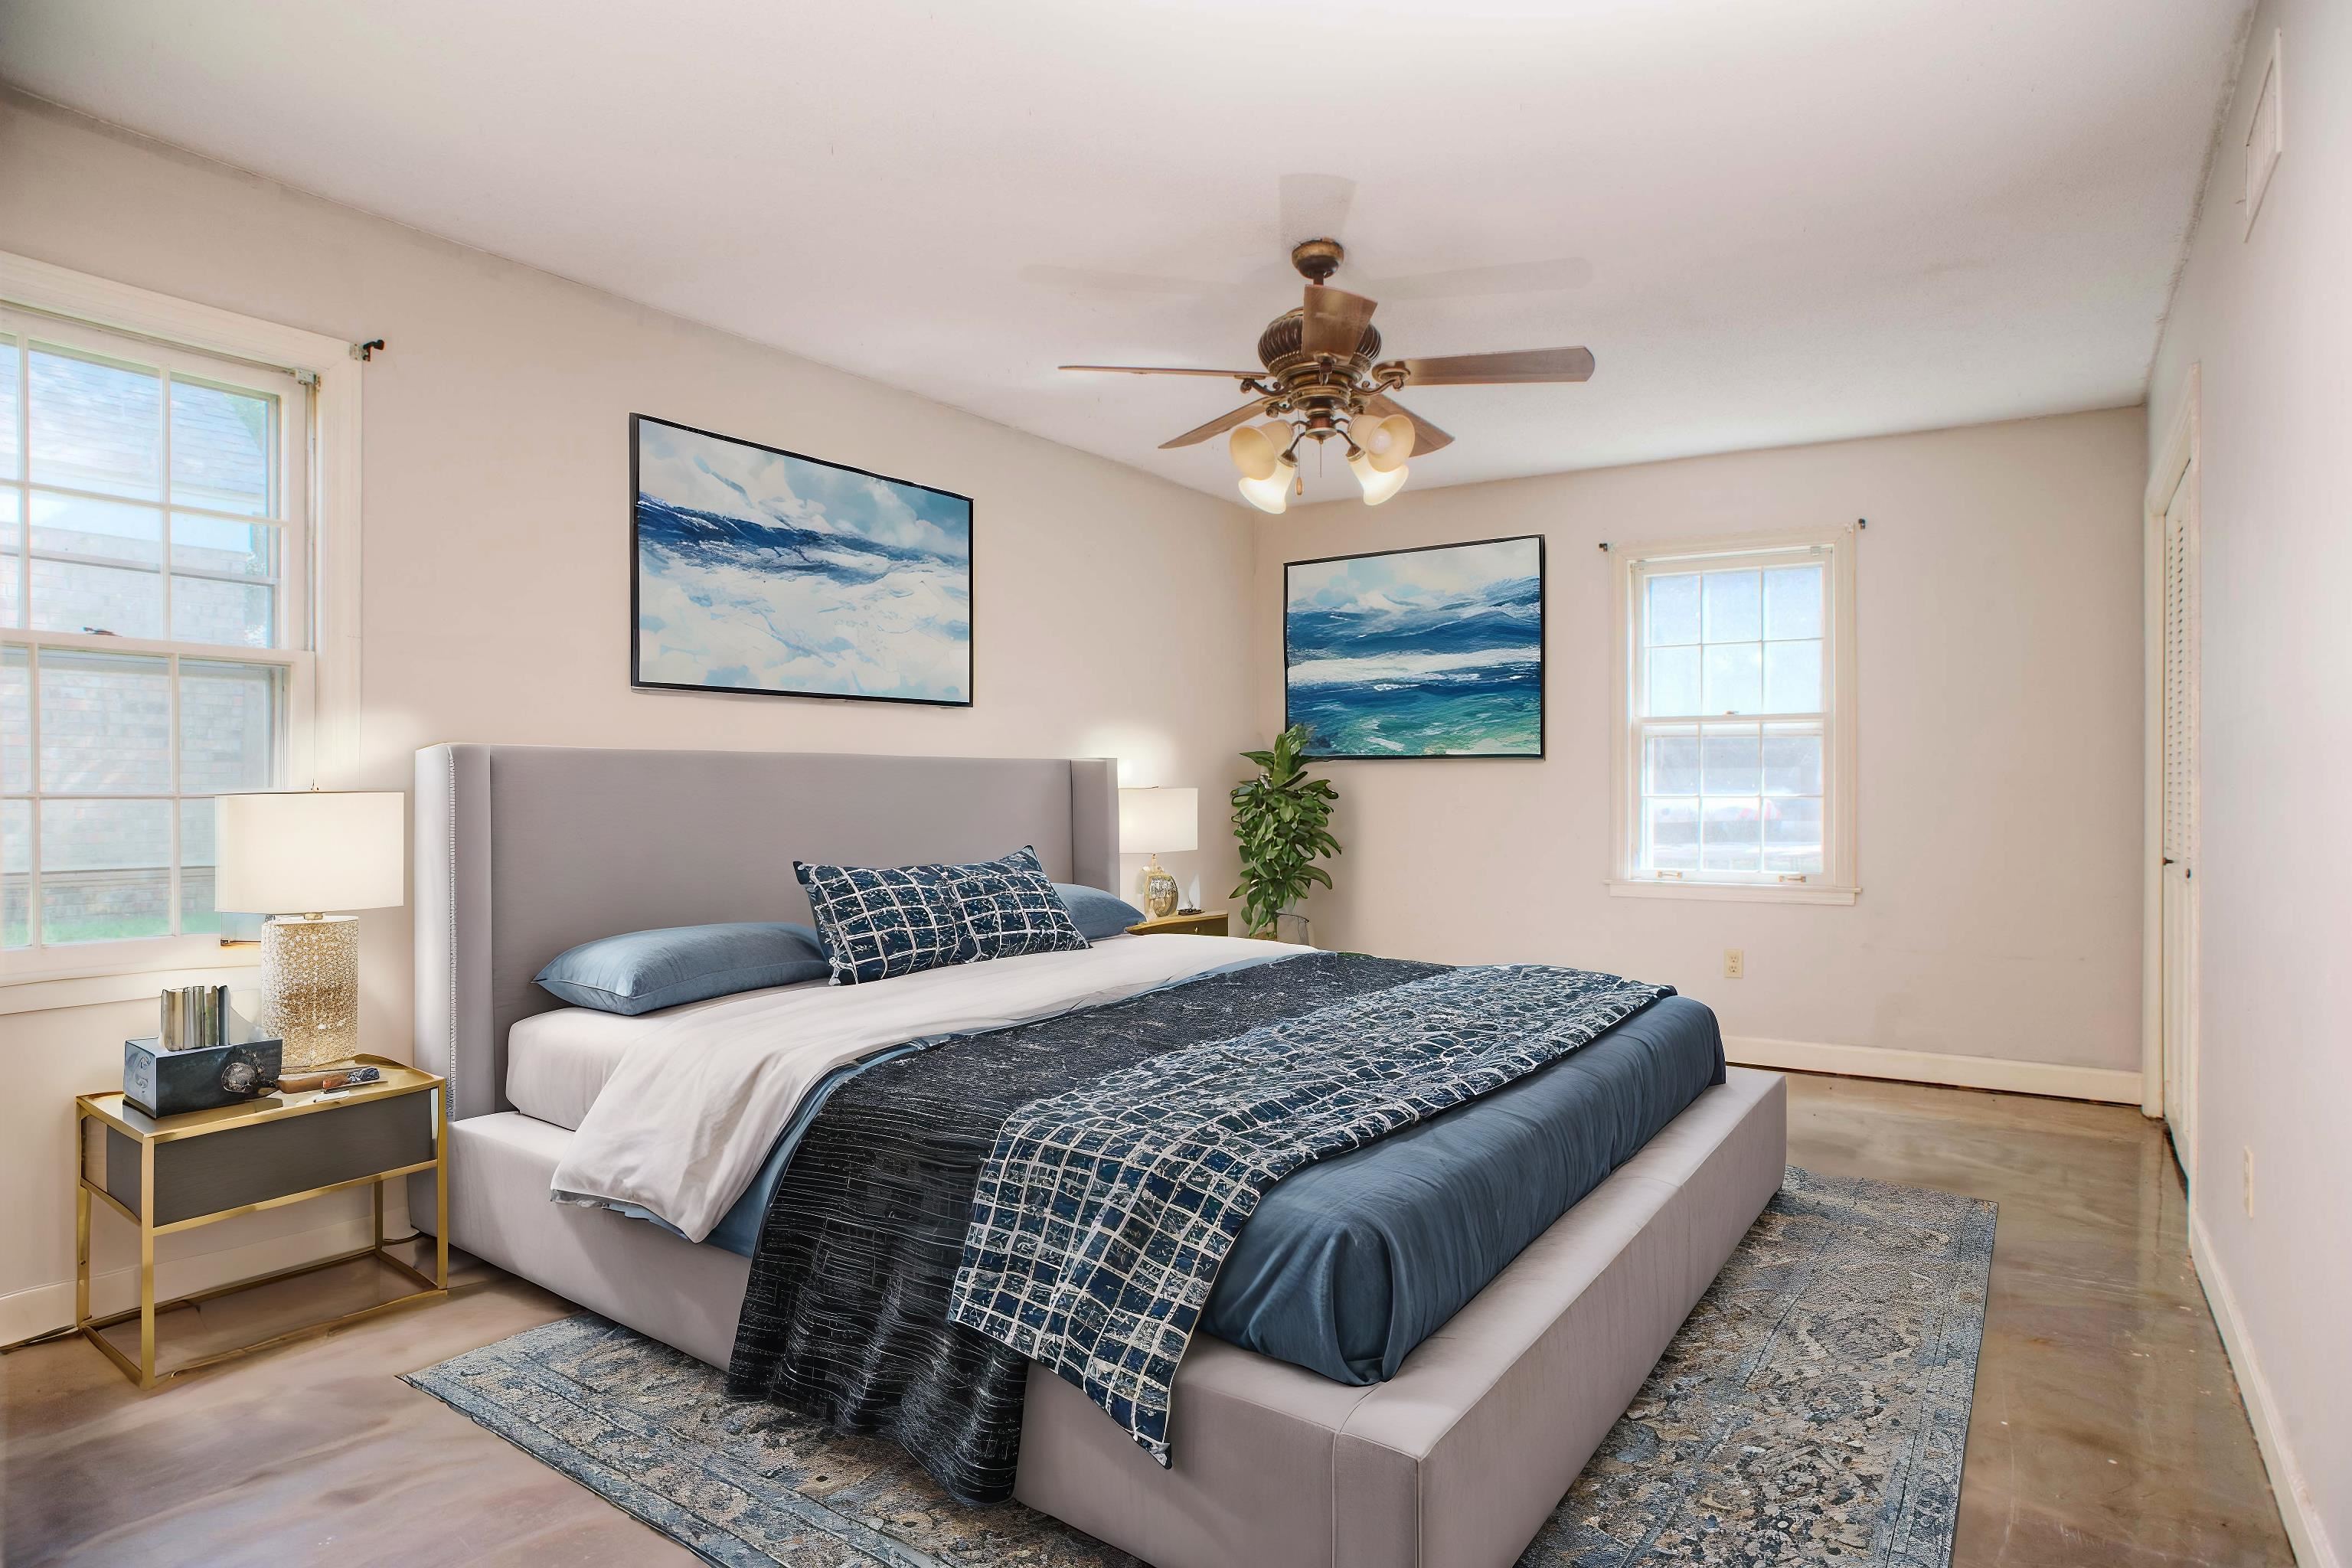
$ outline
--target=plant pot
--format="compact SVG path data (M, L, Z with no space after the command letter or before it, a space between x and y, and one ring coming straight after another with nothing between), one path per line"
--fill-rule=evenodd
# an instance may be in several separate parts
M1309 921L1305 914L1292 910L1278 911L1273 924L1269 927L1243 932L1247 938L1307 945L1309 939Z

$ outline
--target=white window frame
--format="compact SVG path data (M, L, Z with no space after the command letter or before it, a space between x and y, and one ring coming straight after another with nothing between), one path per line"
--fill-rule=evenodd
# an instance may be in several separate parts
M283 778L289 787L313 781L334 788L358 761L361 374L346 342L0 251L0 309L32 315L31 335L123 358L130 349L91 338L92 332L131 338L140 361L173 368L175 354L244 362L257 384L272 374L288 376L278 477L301 487L306 516L300 546L281 551L279 648L219 650L245 662L279 663L287 669L288 731ZM257 963L256 946L196 934L0 953L0 1014L150 995L163 979L204 975ZM0 637L6 645L203 659L208 651L199 645L5 628ZM308 420L294 417L307 400ZM290 395L307 385L308 400Z
M1611 547L1613 616L1612 847L1608 889L1613 896L1849 905L1858 897L1854 586L1857 531L1852 523L1787 533ZM1674 878L1639 870L1642 750L1637 742L1639 594L1648 575L1738 565L1791 564L1811 554L1826 557L1823 616L1825 711L1821 716L1824 738L1823 870L1796 882L1689 871ZM1759 713L1737 717L1767 723L1791 716Z

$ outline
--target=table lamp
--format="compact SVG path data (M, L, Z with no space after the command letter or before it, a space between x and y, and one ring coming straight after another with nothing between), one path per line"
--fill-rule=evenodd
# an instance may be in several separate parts
M398 792L326 792L317 790L215 796L215 908L271 916L263 926L262 1001L257 1023L284 1042L283 1067L289 1070L349 1058L358 1051L357 985L358 920L351 914L324 912L400 906L404 900L404 795Z
M1174 877L1159 864L1159 852L1192 852L1198 846L1198 791L1189 787L1120 788L1120 850L1127 854L1149 854L1151 858L1144 875L1146 915L1160 920L1176 911L1179 889Z

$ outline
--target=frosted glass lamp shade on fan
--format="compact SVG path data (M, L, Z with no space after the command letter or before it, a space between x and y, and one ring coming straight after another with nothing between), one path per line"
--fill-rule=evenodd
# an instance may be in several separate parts
M216 796L215 906L223 910L271 915L263 931L261 1026L284 1041L283 1065L289 1070L349 1058L358 1052L357 984L358 922L347 910L400 906L404 900L404 799L399 792L326 792L313 791Z
M1175 912L1179 890L1174 877L1160 865L1158 854L1189 852L1198 847L1198 791L1192 788L1150 787L1120 789L1120 849L1125 854L1146 854L1151 858L1145 873L1144 906L1147 915L1157 920Z
M1413 447L1417 432L1409 417L1398 414L1382 418L1363 417L1353 423L1349 433L1357 448L1347 462L1360 485L1366 505L1379 505L1402 489L1410 475L1405 462Z
M1288 453L1297 437L1286 423L1276 422L1261 426L1246 425L1234 429L1228 439L1229 455L1240 475L1239 491L1252 505L1270 513L1282 513L1287 507L1292 484L1297 474L1297 462Z

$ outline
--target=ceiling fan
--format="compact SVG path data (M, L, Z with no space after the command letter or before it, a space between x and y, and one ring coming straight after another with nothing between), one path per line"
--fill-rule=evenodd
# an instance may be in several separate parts
M1269 513L1286 510L1297 479L1297 447L1301 440L1344 440L1348 464L1361 487L1366 504L1378 505L1404 488L1409 456L1444 447L1454 437L1397 404L1390 395L1404 386L1583 382L1593 373L1593 356L1582 346L1379 361L1381 335L1370 324L1377 301L1327 285L1345 257L1335 238L1301 241L1291 252L1291 264L1307 279L1303 304L1269 322L1256 346L1263 368L1248 372L1157 366L1064 365L1066 371L1235 378L1253 401L1162 444L1161 450L1187 447L1229 432L1228 447L1245 500Z

